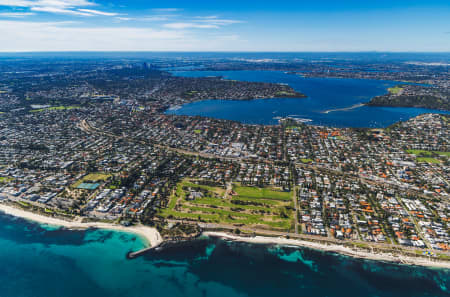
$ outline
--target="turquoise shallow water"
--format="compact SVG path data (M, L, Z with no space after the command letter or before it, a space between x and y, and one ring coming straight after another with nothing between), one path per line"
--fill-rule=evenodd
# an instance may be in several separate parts
M226 297L249 296L403 296L449 296L450 280L450 271L398 265L353 259L348 257L307 249L234 243L212 238L206 238L169 247L133 260L126 260L126 252L140 248L145 244L134 235L117 232L100 230L72 231L46 227L20 219L0 214L0 297L105 296L222 296Z
M207 100L185 104L179 109L166 111L167 114L188 115L196 115L237 121L250 124L256 124L273 125L278 123L277 117L292 117L312 120L310 124L340 127L385 127L398 121L405 120L423 113L436 112L450 114L448 112L419 108L402 108L361 106L357 108L346 110L339 110L370 101L373 97L387 93L387 89L400 83L392 81L357 79L321 78L306 78L277 71L171 71L174 75L191 77L214 76L221 76L227 79L249 81L283 83L287 84L296 90L307 95L307 98L298 99L290 98L248 100L250 101L220 100ZM330 110L337 110L327 113L323 113Z

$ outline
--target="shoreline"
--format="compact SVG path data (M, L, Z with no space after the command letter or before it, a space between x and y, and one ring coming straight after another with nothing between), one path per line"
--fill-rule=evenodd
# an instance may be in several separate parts
M229 234L225 232L212 232L206 231L201 234L210 237L216 237L229 240L254 244L274 244L284 246L304 247L327 252L332 252L348 256L355 258L394 263L399 264L407 265L428 267L446 269L450 269L450 261L431 260L432 258L428 259L420 257L414 257L403 255L397 255L389 253L373 253L359 249L353 249L342 245L332 244L324 244L316 242L294 239L290 239L279 237L266 237L262 236L246 237Z
M11 216L18 217L38 223L53 226L62 227L71 230L85 230L90 228L124 232L137 235L142 238L149 247L155 247L161 244L163 240L158 231L154 228L146 226L134 226L126 227L119 225L110 223L94 222L85 223L74 221L67 221L60 219L37 214L7 205L0 203L0 212Z
M247 237L230 234L225 232L203 231L200 235L210 237L217 237L223 239L254 244L274 244L284 246L304 247L327 252L332 252L356 258L395 263L399 264L438 268L446 269L450 269L450 261L444 261L428 259L421 257L414 257L403 255L397 255L389 253L374 253L361 249L357 249L335 244L325 244L317 242L297 239L289 239L281 237L271 237L261 236ZM148 246L145 250L150 248L154 248L160 245L164 242L158 231L154 228L146 226L134 226L126 227L119 225L110 223L94 222L85 223L74 221L67 221L34 213L0 203L0 212L12 216L21 218L38 223L51 226L63 227L69 230L85 230L90 228L116 231L135 234L145 241Z

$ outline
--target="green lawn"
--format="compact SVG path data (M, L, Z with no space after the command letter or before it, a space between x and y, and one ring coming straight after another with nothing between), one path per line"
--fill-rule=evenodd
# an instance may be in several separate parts
M223 196L225 193L225 189L219 187L215 187L211 186L197 184L193 182L186 180L185 179L182 183L182 186L186 186L194 188L197 187L197 188L201 188L216 194L220 196Z
M9 177L0 177L0 183L7 183L15 179L12 179L14 178Z
M78 106L53 106L55 107L51 107L39 109L34 109L29 112L41 112L49 110L67 110L76 109L80 107Z
M173 194L169 197L169 201L168 208L172 210L176 205L178 198L185 199L186 195L184 189L183 191L183 187L199 188L209 191L207 192L211 192L211 196L214 196L214 194L221 197L225 194L225 189L204 185L200 185L196 184L189 180L185 179L184 180L178 183L175 190L175 194ZM220 201L215 198L211 197L211 199L215 200Z
M292 192L287 192L275 190L268 188L250 187L234 185L233 190L241 197L249 198L264 199L276 200L287 201L292 201Z
M277 228L288 229L292 227L291 221L287 219L276 221L263 221L259 218L234 218L239 215L233 215L231 219L226 215L215 213L199 213L179 212L167 209L163 209L160 213L161 216L167 218L170 216L174 218L181 219L187 219L196 220L200 219L200 220L212 223L240 224L249 225L266 225L270 227ZM204 210L209 210L208 208Z
M175 208L177 201L180 197L184 198L185 195L183 190L182 189L182 183L179 183L175 191L175 195L172 194L169 199L168 209L172 210Z
M184 219L198 219L199 217L203 220L210 222L219 222L220 217L218 215L204 214L189 213L181 212L176 211L167 209L162 209L159 214L163 217L167 218L167 217L171 216L175 218Z
M248 210L257 211L261 211L270 212L271 208L267 207L251 205L241 205L230 203L232 202L226 202L230 200L212 198L207 197L203 198L197 199L191 202L193 204L198 205L211 206L215 206L223 208L240 208Z
M75 182L72 186L73 188L77 188L80 184L86 181L104 181L108 179L111 175L110 174L100 173L92 173L87 175Z
M398 86L394 86L396 87L388 88L388 91L392 94L398 94L402 89L403 91L403 88Z
M432 153L430 151L420 150L407 150L405 151L409 154L419 155L420 154L427 156L432 156Z
M18 203L23 206L27 208L30 207L30 204L26 202L19 201L16 203Z
M436 154L443 156L450 157L450 152L443 152L435 151Z
M262 215L250 214L239 212L232 211L228 211L220 209L203 207L183 207L183 208L193 212L204 214L209 214L218 215L219 218L218 223L236 224L255 225L268 225L273 227L284 228L289 228L291 223L289 219L276 218L275 220L269 220L267 216Z
M278 199L278 201L270 199L260 198L250 198L242 196L234 196L232 199L232 201L239 201L257 203L258 205L277 206L278 206L280 202Z
M303 158L299 160L303 163L309 163L313 162L313 160L308 158L306 159L307 158Z
M433 151L419 150L406 150L407 153L417 155L415 156L419 155L427 157L429 157L433 156L433 153L438 155L443 156L450 157L450 152Z
M429 163L440 164L440 161L437 159L429 157L418 157L416 160L419 162L425 162Z
M196 212L208 213L217 214L220 216L233 216L248 219L252 219L256 221L261 219L261 215L256 215L232 211L225 210L218 208L200 207L194 206L183 206L183 208Z

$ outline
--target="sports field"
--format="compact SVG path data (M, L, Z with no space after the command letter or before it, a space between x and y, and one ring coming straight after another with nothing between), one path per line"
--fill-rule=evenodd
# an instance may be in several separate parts
M111 175L103 173L91 173L76 181L72 186L73 188L86 189L90 189L89 186L86 185L88 184L94 184L100 181L104 181L108 179ZM85 188L84 186L80 187L83 183L86 184Z

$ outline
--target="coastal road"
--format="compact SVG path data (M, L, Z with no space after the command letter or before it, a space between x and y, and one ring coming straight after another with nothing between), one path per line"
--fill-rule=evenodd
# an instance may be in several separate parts
M298 234L298 225L299 221L298 216L298 187L296 186L294 187L293 196L294 207L295 209L294 214L294 218L295 234Z

